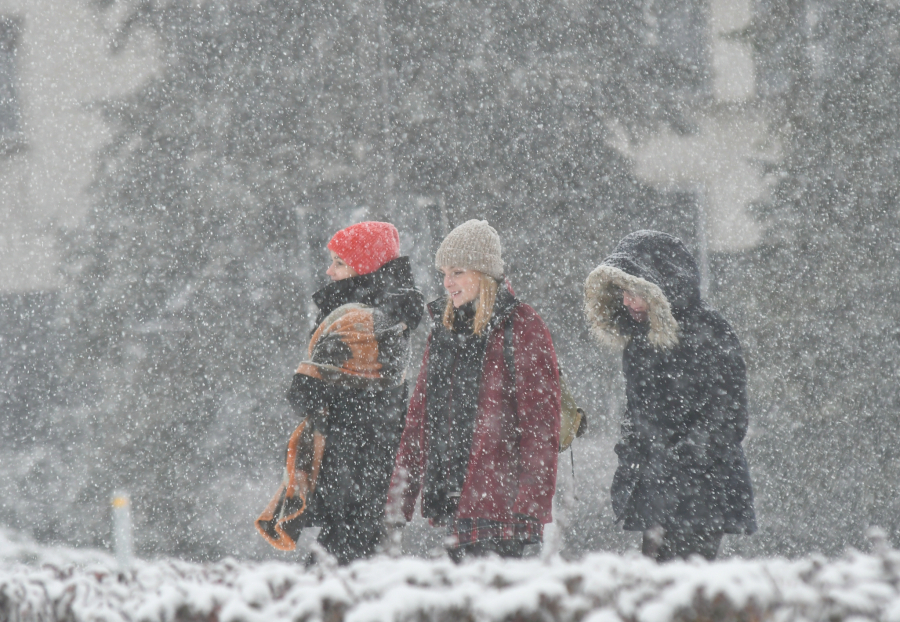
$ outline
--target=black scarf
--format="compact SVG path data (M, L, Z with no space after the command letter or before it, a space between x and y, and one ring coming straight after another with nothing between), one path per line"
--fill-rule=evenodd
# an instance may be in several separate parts
M316 322L316 327L333 311L342 305L353 302L380 308L392 321L405 322L410 330L414 330L418 325L424 312L424 299L421 293L416 289L408 256L403 256L393 260L371 273L332 282L315 292L313 299L319 310Z
M501 326L515 308L517 301L506 288L500 287L491 320L481 335L474 335L475 302L471 302L454 311L453 330L448 330L438 321L433 330L429 352L426 391L427 433L430 440L423 495L423 514L429 518L454 517L465 479L478 410L484 357L488 340L494 329ZM447 302L443 299L431 304L434 317L440 318Z

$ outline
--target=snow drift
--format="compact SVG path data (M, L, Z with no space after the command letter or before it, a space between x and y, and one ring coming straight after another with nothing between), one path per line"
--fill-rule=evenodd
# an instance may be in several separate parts
M325 565L309 570L287 563L244 563L230 560L204 565L172 561L137 562L133 569L121 574L106 554L36 547L4 540L0 549L0 619L11 622L207 622L326 622L447 621L501 621L664 622L672 620L900 620L900 552L881 545L873 555L850 551L842 559L811 558L791 561L783 559L678 562L660 565L636 555L593 554L577 561L535 559L516 562L488 559L457 566L445 559L380 558L341 568Z

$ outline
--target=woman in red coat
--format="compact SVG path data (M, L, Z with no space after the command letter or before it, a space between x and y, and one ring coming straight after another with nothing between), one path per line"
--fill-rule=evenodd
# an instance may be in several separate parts
M522 557L524 545L542 542L543 525L551 521L551 503L555 488L560 414L560 386L558 365L550 334L544 322L529 305L519 302L504 284L499 235L486 221L471 220L453 230L443 242L436 256L436 265L443 273L447 296L428 305L433 324L414 394L411 399L391 484L388 518L411 520L416 499L422 494L422 513L432 524L446 527L448 552L457 562L467 555L499 554L504 557Z

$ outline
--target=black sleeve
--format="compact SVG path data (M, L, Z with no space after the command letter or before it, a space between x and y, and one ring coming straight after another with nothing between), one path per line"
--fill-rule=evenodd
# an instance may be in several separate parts
M697 353L697 359L700 363L694 371L695 394L691 397L696 400L696 417L686 436L677 443L676 449L682 456L700 464L708 464L711 460L720 459L728 454L730 449L740 444L746 433L748 424L746 384L746 370L739 342L728 327L717 334L715 340Z
M300 417L304 417L312 413L320 411L326 405L326 386L323 381L304 374L296 373L294 377L290 388L286 396L289 403Z

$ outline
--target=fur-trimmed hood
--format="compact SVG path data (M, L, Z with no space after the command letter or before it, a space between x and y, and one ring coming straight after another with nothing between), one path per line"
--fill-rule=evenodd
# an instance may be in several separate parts
M599 341L615 345L624 345L630 337L620 320L625 312L622 302L622 290L628 290L644 299L648 304L649 327L647 340L658 348L669 349L678 343L681 330L676 316L685 310L700 303L700 277L698 265L679 238L661 232L644 230L632 233L621 240L613 253L591 272L585 283L585 313L592 333Z

